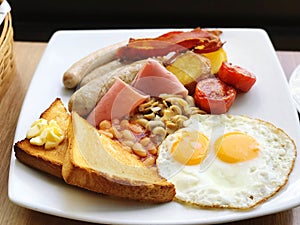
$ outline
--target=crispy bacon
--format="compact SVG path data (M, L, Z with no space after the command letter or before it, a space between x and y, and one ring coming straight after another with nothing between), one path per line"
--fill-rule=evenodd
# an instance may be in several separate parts
M207 53L211 52L216 51L222 47L225 44L220 41L212 40L203 40L203 42L195 47L193 50L195 53L199 53L199 54L203 53Z
M187 32L181 31L172 31L164 34L155 38L140 38L138 39L130 38L128 44L124 47L120 48L118 52L119 57L126 60L136 60L150 57L167 55L170 52L182 52L188 50L193 50L198 53L205 53L215 51L224 46L219 37L222 32L219 30L208 30L202 29L199 27Z
M137 39L134 41L130 41L127 45L127 46L120 48L118 52L118 56L122 59L132 61L136 60L143 59L155 56L162 56L166 55L170 52L176 51L177 52L184 51L185 49L184 47L169 42L152 39L145 40L145 39Z

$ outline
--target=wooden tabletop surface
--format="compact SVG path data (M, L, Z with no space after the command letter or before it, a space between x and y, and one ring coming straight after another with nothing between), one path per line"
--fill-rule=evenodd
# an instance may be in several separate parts
M13 204L8 198L8 182L9 168L11 153L11 147L13 143L14 135L21 106L29 84L41 57L48 43L22 42L16 42L14 43L17 71L12 84L4 96L0 97L0 144L1 148L0 153L0 165L1 169L0 184L0 194L1 198L0 215L0 224L7 225L51 225L55 224L74 225L82 225L93 224L84 222L66 219L33 211ZM256 224L273 225L300 225L300 207L298 207L293 209L272 215L265 216L258 218L241 221L237 222L227 223L233 225L252 225ZM278 57L288 78L293 70L300 62L300 52L284 51L277 51Z

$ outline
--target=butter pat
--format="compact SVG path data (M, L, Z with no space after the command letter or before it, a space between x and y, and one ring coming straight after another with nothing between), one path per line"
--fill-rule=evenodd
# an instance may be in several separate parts
M55 148L63 141L64 137L64 133L58 125L56 121L54 120L50 120L49 122L46 120L41 118L33 122L30 128L27 133L26 138L30 139L30 143L34 145L40 146L44 145L45 149L50 149Z

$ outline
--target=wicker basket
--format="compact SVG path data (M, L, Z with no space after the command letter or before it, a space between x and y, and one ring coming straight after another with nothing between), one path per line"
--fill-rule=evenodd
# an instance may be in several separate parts
M13 35L12 18L10 13L8 13L5 18L1 26L2 29L0 38L0 99L1 101L2 97L7 90L11 83L14 77L16 69L14 58L14 53L13 46L14 42Z

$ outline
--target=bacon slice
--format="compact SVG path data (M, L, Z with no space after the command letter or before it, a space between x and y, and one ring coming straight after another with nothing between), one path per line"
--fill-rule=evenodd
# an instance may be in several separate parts
M222 32L218 30L209 30L201 29L199 27L187 32L179 31L175 31L169 32L155 38L142 38L138 39L130 38L129 42L126 46L122 47L118 50L118 56L123 59L128 60L136 60L150 57L167 55L168 53L173 51L178 52L194 49L198 53L205 53L217 50L223 46L219 36Z
M108 91L100 100L96 106L92 111L87 118L87 121L96 127L103 120L111 120L117 118L119 119L125 116L130 114L135 108L149 98L149 96L141 93L137 90L131 86L127 84L117 77L116 80L112 87Z
M152 59L148 59L147 63L144 66L138 73L132 83L132 86L146 94L151 96L158 97L162 94L176 94L181 95L184 97L188 95L188 91L175 75L170 72L162 65L158 62Z

